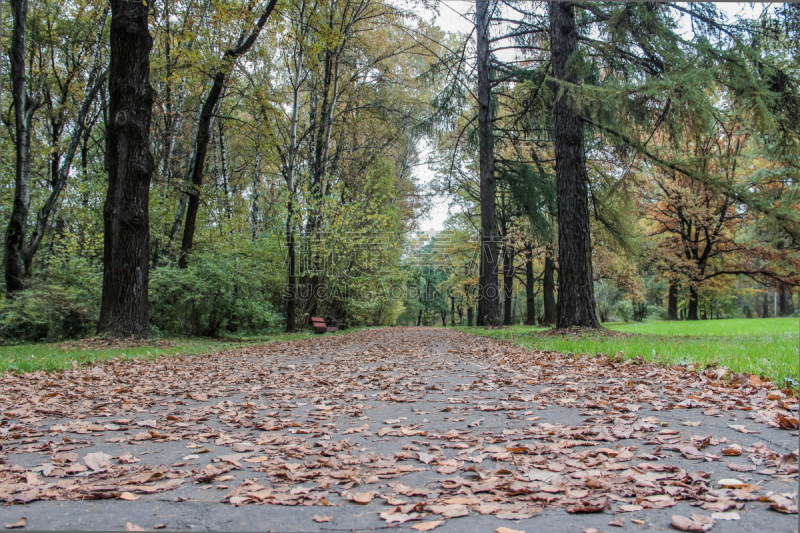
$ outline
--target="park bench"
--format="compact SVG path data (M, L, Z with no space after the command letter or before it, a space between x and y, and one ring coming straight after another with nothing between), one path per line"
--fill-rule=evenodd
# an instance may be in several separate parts
M323 319L318 317L311 317L311 326L315 333L322 334L329 332L334 332L338 331L338 327L327 327Z

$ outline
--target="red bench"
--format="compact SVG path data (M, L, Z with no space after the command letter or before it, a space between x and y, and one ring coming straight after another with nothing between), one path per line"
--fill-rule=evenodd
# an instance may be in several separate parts
M329 332L334 332L338 331L338 327L327 327L323 319L318 317L311 317L311 326L315 333L322 334Z

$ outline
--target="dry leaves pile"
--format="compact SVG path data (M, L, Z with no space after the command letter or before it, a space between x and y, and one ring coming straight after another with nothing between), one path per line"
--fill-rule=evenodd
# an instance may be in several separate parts
M53 374L5 375L0 386L0 440L4 465L0 463L0 499L8 503L101 498L138 499L143 494L172 490L184 483L227 489L221 501L233 504L321 505L386 503L379 516L389 524L411 522L417 531L430 531L448 519L478 513L511 520L530 518L546 507L560 507L571 513L624 512L671 507L684 500L724 521L753 501L783 513L797 513L797 493L767 491L751 477L797 483L798 453L775 451L762 441L744 445L714 435L702 422L688 421L675 430L657 412L690 415L694 408L710 418L733 414L751 419L728 427L745 435L772 428L794 431L798 426L798 399L755 376L731 374L727 369L662 368L636 361L620 364L605 358L574 358L551 352L528 352L513 345L446 330L426 328L388 328L226 352L208 357L171 357L157 361L112 363ZM153 446L183 446L187 453L180 461L151 468L136 456L139 445ZM673 527L687 531L710 527L708 516L673 517ZM549 418L547 410L577 409L576 423L561 423ZM708 461L728 467L731 479L716 479L702 468ZM15 464L14 455L37 454L43 457L37 467L26 469ZM129 451L114 457L89 448L104 441ZM247 479L231 490L222 484L233 479L236 471L247 471ZM696 462L690 471L668 460L674 454ZM391 408L410 416L370 417L370 413ZM318 523L331 520L330 512L313 517ZM210 453L209 447L225 447L225 454ZM642 445L656 446L645 454Z

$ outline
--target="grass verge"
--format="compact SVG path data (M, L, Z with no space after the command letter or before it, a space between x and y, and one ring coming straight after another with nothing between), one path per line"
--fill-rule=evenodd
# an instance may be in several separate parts
M30 373L41 370L48 371L56 371L73 367L73 361L80 366L115 359L121 360L136 359L150 360L165 356L184 355L203 355L253 345L302 339L314 336L310 331L288 334L283 333L248 337L232 337L215 339L207 338L169 338L157 339L137 345L126 345L124 340L117 346L107 347L88 339L55 343L41 343L0 346L0 372ZM337 332L326 335L336 335L345 332ZM348 332L355 331L349 328Z
M570 336L541 335L547 328L519 326L501 329L455 328L466 332L515 342L529 349L579 354L600 354L630 358L640 356L648 361L663 365L692 364L703 366L711 364L725 366L736 372L745 372L769 378L781 387L788 386L797 390L800 361L800 341L798 337L798 318L783 319L749 319L694 322L659 322L636 324L604 324L609 328L632 335L616 337L601 334L583 333Z

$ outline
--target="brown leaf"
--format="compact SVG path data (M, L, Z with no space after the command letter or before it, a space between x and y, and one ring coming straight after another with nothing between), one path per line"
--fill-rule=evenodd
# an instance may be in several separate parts
M15 522L10 524L6 523L4 528L10 529L25 528L27 523L27 518L25 517L21 517Z
M798 514L798 507L796 499L794 501L778 493L774 493L768 496L769 501L771 502L770 507L774 510L787 514Z
M102 452L88 453L84 458L84 462L91 470L96 471L104 470L112 466L110 461L113 457Z
M145 530L141 527L130 522L126 523L125 531L143 531Z
M344 491L341 496L350 501L361 504L369 504L374 498L377 492L371 491L363 493L360 493L348 491Z
M403 523L407 521L411 520L412 517L404 513L400 512L390 512L386 511L379 514L380 518L384 519L388 523Z
M315 522L331 522L332 520L332 516L316 515L315 514L313 518Z
M595 500L583 500L575 505L567 506L566 510L570 513L595 513L602 512L609 503L609 499L602 497Z
M127 452L117 458L122 464L132 464L138 462L140 462L140 459L135 457L135 456L128 452Z
M525 531L521 530L517 530L501 526L501 527L496 528L494 531L497 533L525 533Z
M134 493L128 492L123 492L119 495L119 499L125 500L132 501L138 500L141 496L133 494Z
M733 463L728 461L724 461L730 469L736 472L748 472L756 470L756 466L752 465L745 465Z
M711 525L706 525L686 517L678 515L672 515L671 519L672 521L672 527L681 531L684 531L696 533L701 533L710 529L713 524L713 520L711 521Z
M621 505L618 510L624 512L632 512L639 511L643 509L643 507L639 505L627 504L625 505Z
M411 528L420 531L429 531L446 522L439 520L432 521L422 522L411 526Z
M625 519L624 517L618 517L609 522L608 525L613 526L620 527L624 527Z
M781 415L779 417L779 423L781 428L791 430L797 430L800 426L800 422L797 417L788 417Z

